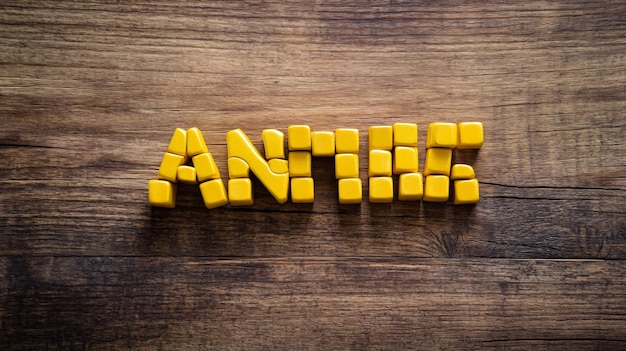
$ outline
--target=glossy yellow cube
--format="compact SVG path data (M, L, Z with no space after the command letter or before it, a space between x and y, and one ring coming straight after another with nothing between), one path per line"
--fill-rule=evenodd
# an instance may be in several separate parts
M228 182L228 195L230 204L234 206L246 206L253 205L254 201L253 198L252 181L248 178L238 178L234 179L230 179Z
M451 177L450 175L451 180L462 180L471 179L475 178L475 174L474 170L470 165L464 164L454 164L451 169Z
M196 174L199 182L203 182L208 180L220 178L220 173L216 165L211 153L205 152L206 153L198 154L191 159L196 170Z
M292 152L289 152L289 177L311 177L311 168L312 158L310 152L302 151L296 151Z
M312 146L311 137L311 131L309 125L292 125L288 127L288 147L290 151L310 151Z
M458 180L454 181L454 199L453 203L456 205L467 204L476 204L479 200L479 184L477 179L471 179L469 180Z
M262 131L262 138L264 146L265 156L266 159L285 159L285 150L284 133L274 129L266 129Z
M292 203L312 203L314 200L314 182L313 178L309 177L304 177L300 178L291 178L291 197Z
M395 123L393 126L393 130L394 146L400 146L417 147L418 137L418 128L417 124L413 123Z
M462 122L458 124L458 138L457 149L480 149L482 146L484 141L483 124L480 122Z
M359 178L359 161L358 154L345 153L335 155L335 171L336 179L353 178Z
M435 122L429 124L427 135L426 148L432 148L436 147L441 148L449 148L451 149L457 147L457 125L454 123Z
M269 166L272 172L279 174L282 174L290 172L289 171L288 165L288 161L283 159L272 159L268 161Z
M423 177L421 173L404 173L399 176L398 193L398 199L402 201L417 201L423 198Z
M384 150L370 150L369 155L368 174L370 177L377 176L392 176L392 155L390 151Z
M449 189L450 185L448 177L443 175L430 175L425 177L423 201L432 202L446 202L449 197Z
M409 173L413 173L418 171L418 151L417 147L397 146L394 149L393 173L396 174Z
M176 185L168 181L164 180L149 180L148 189L148 201L151 206L157 207L174 208L176 200Z
M369 201L373 203L389 203L393 202L393 196L394 192L393 185L393 181L392 177L369 177Z
M189 184L197 184L196 171L197 170L193 167L185 165L182 165L178 167L177 174L177 180L182 183Z
M312 155L316 157L329 157L335 155L335 136L334 132L330 131L323 131L319 132L311 132L312 151Z
M187 132L187 155L190 157L200 154L204 153L208 153L208 148L202 133L198 127L192 127Z
M179 166L185 163L185 157L183 156L167 152L163 157L157 175L159 179L166 180L172 182L177 182L177 172Z
M340 204L357 204L361 203L362 199L362 183L360 178L346 178L338 180L338 195Z
M204 203L207 208L210 209L226 205L229 201L227 196L225 186L222 179L214 179L201 183L199 186Z
M442 175L449 176L451 167L452 157L452 150L443 148L432 148L427 150L424 165L424 176L433 175Z
M353 153L358 154L359 150L359 132L357 129L343 128L339 128L335 130L336 148L336 154L347 153Z
M176 128L172 137L169 144L167 151L171 153L179 155L187 158L187 135L186 130L180 128Z
M392 126L370 126L368 130L368 140L369 150L392 150L393 146L393 130Z
M228 157L228 164L229 178L233 179L236 178L249 178L250 168L248 164L243 159L236 157Z

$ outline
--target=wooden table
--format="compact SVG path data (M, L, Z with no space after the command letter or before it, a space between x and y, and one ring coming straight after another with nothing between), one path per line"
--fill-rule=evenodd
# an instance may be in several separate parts
M0 4L0 344L3 350L46 349L292 349L551 349L626 349L626 5L625 1L482 2L288 2L162 2L121 5L112 2L14 1ZM257 180L253 207L206 209L196 186L180 186L176 209L151 208L147 203L147 181L153 179L174 128L200 127L225 179L228 175L225 133L241 127L261 149L261 130L306 123L319 132L345 126L361 130L361 177L367 185L367 126L411 122L419 124L420 169L424 159L426 127L431 121L483 121L486 141L480 152L456 152L455 161L473 165L480 183L481 201L475 206L404 202L382 205L338 206L332 158L314 159L315 197L314 205L277 204Z

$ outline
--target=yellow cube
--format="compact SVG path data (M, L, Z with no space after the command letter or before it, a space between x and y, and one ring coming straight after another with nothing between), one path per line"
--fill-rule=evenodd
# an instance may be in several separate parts
M169 182L165 180L149 180L148 189L148 201L151 206L157 207L174 208L176 200L176 185Z
M394 189L393 188L393 181L392 177L369 177L369 201L373 203L391 203L393 200Z
M452 157L452 149L436 148L427 149L424 165L424 176L433 175L442 175L449 176L451 167Z
M474 170L470 165L464 164L454 164L451 169L451 174L450 178L453 180L460 180L471 179L475 178L475 174Z
M226 205L228 202L228 198L226 194L226 190L222 179L214 179L201 183L199 186L204 203L207 208L210 209Z
M457 149L480 149L484 142L483 125L481 122L462 122L458 124L458 140Z
M432 202L446 202L449 197L449 177L442 175L430 175L425 177L424 192L423 197L423 201Z
M285 159L285 152L284 133L274 129L266 129L262 131L262 139L264 144L265 158L268 159Z
M172 137L169 144L167 151L171 153L179 155L187 158L187 134L185 130L180 128L176 128Z
M417 201L423 198L423 178L421 173L404 173L399 176L398 195L398 199L402 201Z
M335 136L334 132L330 131L324 131L320 132L311 132L312 151L312 155L316 157L327 157L335 155Z
M479 200L479 184L477 179L472 179L468 180L458 180L454 181L454 205L467 204L476 204Z
M384 150L371 150L369 153L369 161L368 174L370 177L375 176L392 176L392 155L390 151Z
M230 179L228 182L228 195L230 204L234 206L246 206L253 205L254 201L253 198L252 181L248 178L238 178L234 179Z
M304 177L300 178L291 178L291 197L292 203L312 203L314 200L314 182L313 178L309 177Z
M312 146L311 139L311 133L309 125L292 125L288 127L288 147L290 151L310 151Z
M311 153L304 151L295 151L293 152L289 152L289 177L311 177Z
M409 173L413 173L418 171L418 151L417 147L397 146L394 149L394 162L393 173L396 174Z
M368 130L368 137L369 149L372 150L376 149L379 150L392 150L393 146L393 130L392 126L370 126Z
M362 183L360 178L346 178L338 180L338 195L340 204L357 204L361 203L362 199Z
M229 178L233 179L236 178L249 178L250 168L248 164L243 159L236 157L229 157L228 162Z
M428 148L440 147L441 148L455 148L457 144L457 125L453 123L434 122L429 124L427 135L427 139L426 146Z
M200 154L204 153L208 153L208 148L202 133L198 127L192 127L187 132L187 155L190 157Z
M283 159L272 159L268 161L269 166L271 171L275 173L280 174L288 173L289 171L288 165L288 161Z
M183 156L167 152L164 155L158 171L157 175L159 179L166 180L172 182L177 182L177 172L179 166L185 163L185 157Z
M393 126L393 130L394 146L400 146L417 147L418 135L418 128L417 124L413 123L395 123Z
M196 174L199 182L203 182L207 180L216 179L220 178L220 173L216 165L211 153L206 152L195 156L191 159L196 170Z
M197 184L196 171L197 170L193 167L185 165L182 165L178 167L177 174L177 180L182 183L191 184Z
M337 154L335 157L335 171L336 179L353 178L359 178L359 163L358 154L345 153L343 154Z
M359 131L356 129L343 128L339 128L335 130L336 148L336 154L345 153L353 153L357 154L359 151Z

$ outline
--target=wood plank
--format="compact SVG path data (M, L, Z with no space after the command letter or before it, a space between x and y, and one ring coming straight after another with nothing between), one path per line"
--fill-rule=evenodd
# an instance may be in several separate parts
M445 347L459 349L522 349L531 346L535 349L617 349L626 347L623 331L626 326L626 268L622 261L458 259L258 259L216 260L197 258L29 257L9 257L1 259L2 294L0 308L4 320L0 336L9 350L26 348L153 349L189 348L216 349L257 349L280 348L313 349L417 349Z

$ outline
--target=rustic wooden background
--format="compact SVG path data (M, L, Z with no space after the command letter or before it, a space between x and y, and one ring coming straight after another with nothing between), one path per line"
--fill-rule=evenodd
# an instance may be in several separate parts
M603 349L626 349L626 3L622 1L503 1L487 5L480 1L303 1L298 2L266 1L229 2L143 2L3 1L0 9L0 343L3 350L46 349L309 349ZM201 127L223 175L227 177L225 132L240 126L260 148L262 129L305 123L320 131L349 126L361 130L361 176L366 181L366 127L402 121L420 124L420 165L423 161L426 125L434 121L484 121L486 144L479 152L457 153L456 160L474 165L481 187L482 200L476 207L395 202L387 205L338 206L332 159L315 159L316 200L313 205L279 205L258 185L254 207L205 210L196 186L180 186L177 209L152 209L147 204L147 183L155 174L174 127Z

